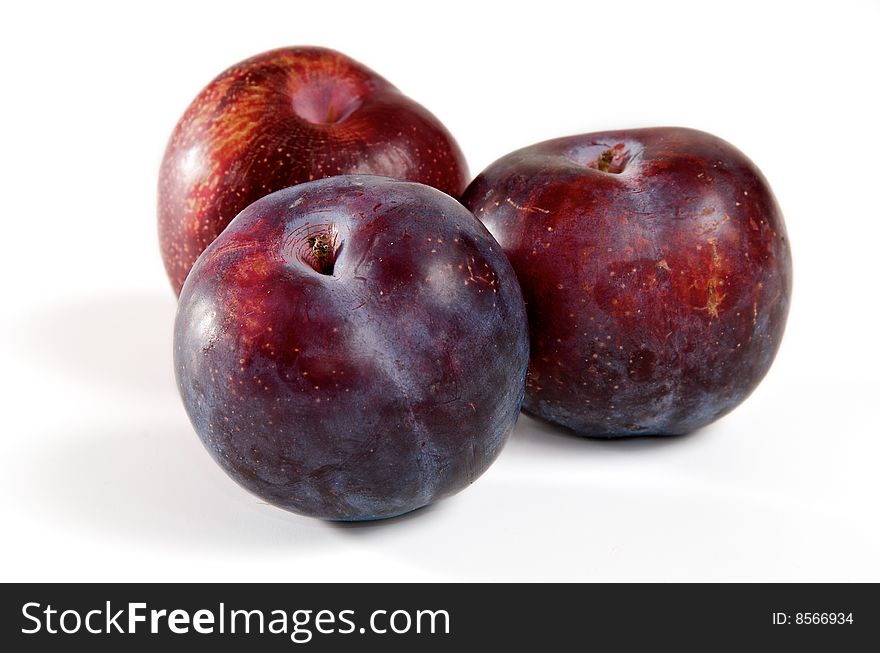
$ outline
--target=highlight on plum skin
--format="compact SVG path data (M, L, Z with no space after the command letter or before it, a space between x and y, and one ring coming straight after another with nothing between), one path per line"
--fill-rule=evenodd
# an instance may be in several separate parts
M727 414L748 397L770 369L784 332L791 295L792 273L791 254L782 213L766 179L745 155L730 144L710 134L683 128L652 128L578 135L539 143L504 156L481 173L467 189L462 199L502 245L519 277L530 319L531 354L524 411L588 438L680 434L693 431Z
M245 209L198 259L182 290L175 324L174 351L178 386L194 428L211 455L234 480L266 501L294 512L330 520L365 520L398 516L457 492L479 477L496 457L516 423L524 391L528 346L526 311L515 274L496 241L475 217L447 194L421 184L371 176L342 176L306 183L268 195Z
M465 158L452 136L436 117L369 68L336 51L315 47L288 47L264 53L231 66L209 83L193 100L173 130L161 164L158 193L158 227L162 258L174 291L178 293L196 258L240 211L260 197L295 184L341 174L368 174L385 175L428 184L458 198L469 180Z

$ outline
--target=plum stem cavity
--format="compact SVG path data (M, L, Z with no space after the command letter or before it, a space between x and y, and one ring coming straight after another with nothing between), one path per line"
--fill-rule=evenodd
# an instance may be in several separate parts
M595 168L602 172L617 174L622 173L630 159L629 151L625 147L623 143L619 143L601 152L594 165L589 166Z
M609 143L605 142L593 142L586 145L572 148L565 156L576 165L607 174L619 174L624 173L631 163L640 156L641 151L637 151L635 155L632 154L634 143L628 142Z
M337 245L337 232L332 225L323 230L312 234L307 237L305 242L307 246L302 255L303 261L317 272L324 275L331 276L334 272L335 262L340 248Z
M302 83L292 96L293 111L302 119L315 125L331 125L342 122L361 106L361 91L355 82L345 79L337 79L321 76L317 76Z

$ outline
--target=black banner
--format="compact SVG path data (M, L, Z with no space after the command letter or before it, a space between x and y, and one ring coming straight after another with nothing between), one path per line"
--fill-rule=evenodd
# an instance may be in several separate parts
M851 646L877 642L880 607L876 585L862 584L519 584L481 585L459 584L129 584L3 584L0 643L5 651L51 651L83 646L90 651L187 650L231 650L246 645L260 651L336 651L380 647L386 651L442 651L491 642L493 646L525 650L529 647L585 648L612 642L617 650L648 646L685 646L714 651L719 645L827 646L829 650L855 650Z

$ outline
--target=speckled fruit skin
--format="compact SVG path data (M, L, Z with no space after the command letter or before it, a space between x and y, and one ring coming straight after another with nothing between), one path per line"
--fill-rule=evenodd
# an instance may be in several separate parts
M451 135L435 117L368 68L335 51L313 47L293 47L271 51L243 61L220 74L193 101L173 131L161 165L158 198L159 236L163 260L174 290L177 294L197 257L242 209L266 194L299 183L330 176L351 173L385 175L424 183L459 197L469 178L465 159Z
M523 397L528 357L527 318L514 271L485 227L454 199L429 186L374 176L342 176L307 183L271 194L245 209L198 259L181 292L175 327L175 363L179 388L193 425L208 450L231 477L266 501L295 512L331 520L364 520L390 517L411 511L464 488L478 477L496 457L515 424Z
M764 177L750 160L728 143L704 132L679 128L656 128L580 135L548 141L511 153L489 166L468 188L463 200L502 245L519 277L530 319L531 354L524 411L589 437L682 434L706 425L732 410L750 394L767 372L780 344L788 312L792 278L790 251L782 214Z

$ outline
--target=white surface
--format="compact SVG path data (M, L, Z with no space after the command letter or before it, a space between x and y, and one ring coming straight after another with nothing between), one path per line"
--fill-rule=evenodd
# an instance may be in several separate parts
M876 270L878 235L880 4L872 2L800 3L736 2L717 9L714 3L445 3L429 10L417 4L252 2L150 4L142 6L20 3L6 7L0 31L2 55L2 339L3 456L0 462L0 580L880 580L878 369ZM173 382L170 335L175 303L161 265L155 233L155 188L159 161L172 126L195 93L224 67L259 51L290 44L321 44L339 49L372 67L439 116L462 144L474 173L515 147L560 135L611 128L672 124L701 128L730 140L755 160L769 179L785 212L795 259L795 294L786 338L774 368L756 393L729 417L689 437L662 441L592 442L565 437L524 418L497 463L468 490L432 508L392 522L346 527L309 520L266 506L234 485L204 452L185 416Z

